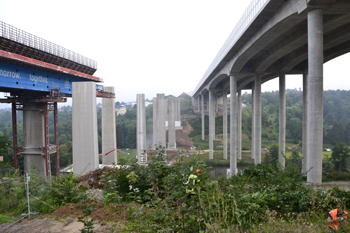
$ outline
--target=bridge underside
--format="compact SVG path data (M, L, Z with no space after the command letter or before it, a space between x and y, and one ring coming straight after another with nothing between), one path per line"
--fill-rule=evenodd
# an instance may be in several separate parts
M308 43L307 14L311 7L305 5L303 9L295 7L295 1L272 1L266 6L265 11L261 12L237 42L229 51L224 58L210 74L206 79L202 79L200 85L196 90L194 96L206 92L210 89L224 89L229 90L229 74L236 74L238 83L238 89L251 89L254 82L254 74L260 74L263 83L277 77L281 74L304 74L308 73ZM339 0L323 10L323 23L324 41L323 45L324 63L344 54L350 52L350 2L345 0Z

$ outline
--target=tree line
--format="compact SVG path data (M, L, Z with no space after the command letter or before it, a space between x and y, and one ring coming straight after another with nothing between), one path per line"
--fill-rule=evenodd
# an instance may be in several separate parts
M332 147L340 143L344 143L350 146L350 104L350 91L338 90L329 90L324 92L324 147ZM286 90L286 142L297 143L302 140L303 93L295 90ZM262 138L269 141L274 142L278 141L279 91L262 93ZM71 106L61 106L58 113L59 149L60 155L60 166L64 167L72 162L72 110ZM125 115L117 115L116 120L117 147L121 148L136 148L136 105L133 108L127 111ZM12 121L10 108L6 109L0 109L0 136L4 136L5 146L8 138L12 147ZM248 104L242 113L242 133L251 137L251 95L246 92L242 94L242 102ZM146 129L148 137L152 137L153 129L153 105L149 105L146 109ZM17 110L17 119L18 145L22 145L23 141L23 113ZM189 120L193 130L189 136L201 135L201 119L199 114L198 116ZM54 144L54 135L53 112L49 112L49 134L50 144ZM101 130L101 111L97 110L99 153L101 153L102 147ZM216 116L216 134L222 134L222 116ZM4 155L5 160L13 164L12 149L8 149L8 155ZM205 116L205 133L208 134L209 130L209 123L208 116ZM23 167L23 158L20 157L20 166ZM51 160L54 163L54 154ZM53 169L56 164L52 164Z

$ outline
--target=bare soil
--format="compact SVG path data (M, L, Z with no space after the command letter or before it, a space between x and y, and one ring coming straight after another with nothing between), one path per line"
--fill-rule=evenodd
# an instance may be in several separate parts
M71 233L80 232L80 229L83 229L83 223L77 221L83 218L82 210L75 208L83 203L70 203L61 207L48 215L36 217L29 219L25 219L2 232L5 233L18 233L22 232L35 233L55 233L53 232ZM94 205L96 208L89 217L89 219L94 219L94 232L100 233L101 232L110 232L109 228L111 228L113 224L117 224L113 228L115 231L119 229L121 225L125 223L124 217L128 212L128 208L141 207L140 205L135 204L113 205L105 206L101 203L97 202L92 202L86 206ZM0 230L11 224L7 223L0 225Z

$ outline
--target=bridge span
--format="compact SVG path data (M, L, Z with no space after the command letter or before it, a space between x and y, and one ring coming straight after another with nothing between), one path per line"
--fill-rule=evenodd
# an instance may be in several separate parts
M202 136L204 140L204 107L206 102L209 109L209 157L213 159L213 140L215 136L215 102L219 97L223 101L224 159L227 154L227 109L226 102L227 94L234 92L234 96L238 95L237 99L231 97L230 106L230 123L230 170L233 175L237 168L237 160L241 153L241 109L240 104L241 90L251 89L253 97L252 132L252 156L257 164L261 162L261 84L275 78L279 78L280 105L279 110L279 161L284 167L285 138L286 126L285 113L286 109L285 88L285 74L303 74L303 139L302 143L303 165L303 172L307 171L307 181L311 183L322 183L323 109L323 64L350 51L350 1L343 0L252 0L250 4L198 84L193 93L193 104L198 104L198 108L202 111Z

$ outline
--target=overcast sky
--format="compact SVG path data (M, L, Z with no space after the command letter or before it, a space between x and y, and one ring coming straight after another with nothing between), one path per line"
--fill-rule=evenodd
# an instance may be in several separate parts
M193 91L221 47L250 2L249 0L178 0L174 1L160 0L116 0L112 1L96 0L92 1L64 0L57 1L49 0L0 0L0 20L11 25L81 54L97 61L98 67L97 71L94 75L103 79L105 86L114 86L116 91L116 101L136 101L136 93L145 93L147 99L151 99L159 93L171 94L177 96L184 92L189 93ZM348 90L350 86L350 55L347 54L325 64L324 69L324 89L343 89ZM302 76L287 76L286 83L286 88L297 88L302 87ZM278 79L263 84L262 91L278 90Z

